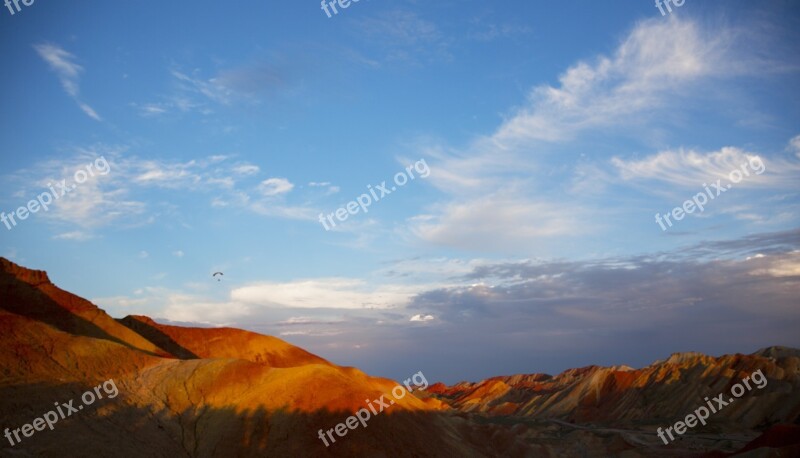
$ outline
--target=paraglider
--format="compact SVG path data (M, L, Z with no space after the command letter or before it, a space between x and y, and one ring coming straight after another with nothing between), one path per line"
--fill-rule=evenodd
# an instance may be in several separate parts
M221 281L222 276L224 276L225 275L221 272L216 272L211 276L218 279L217 280L218 282ZM219 277L216 276L220 275L219 276Z

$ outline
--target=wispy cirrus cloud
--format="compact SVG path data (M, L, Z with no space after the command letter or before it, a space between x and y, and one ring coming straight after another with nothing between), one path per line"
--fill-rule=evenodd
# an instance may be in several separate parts
M204 76L202 71L198 69L189 72L174 68L169 70L173 87L171 94L164 96L158 102L136 103L132 104L143 117L158 117L177 112L182 113L196 112L205 115L210 115L221 107L231 107L239 104L252 105L259 105L265 96L269 96L279 90L285 91L290 88L294 73L293 64L287 63L285 58L278 54L262 57L240 65L223 68L210 76Z
M87 232L79 231L72 231L58 234L53 236L53 239L60 240L85 241L95 238L93 234Z
M799 160L800 158L800 135L799 135L795 137L790 141L789 150L795 153Z
M308 185L313 188L322 188L326 189L326 194L330 195L338 193L340 190L340 186L333 185L329 182L309 182Z
M76 57L59 46L51 43L41 43L33 46L38 55L46 62L52 71L56 73L65 91L70 97L74 99L78 106L87 116L98 121L102 121L102 119L93 108L79 99L80 85L80 75L84 71L83 67L76 63Z
M625 159L618 157L612 158L611 162L623 180L642 181L659 181L687 188L697 188L700 184L718 179L728 180L730 173L735 170L742 170L743 164L752 167L752 173L748 170L748 178L738 183L736 187L756 187L778 189L796 189L800 179L800 161L779 155L768 155L748 152L740 148L729 146L716 151L704 153L691 149L668 150L640 159Z
M182 88L189 92L199 94L214 102L224 105L230 104L234 92L224 84L218 78L213 78L206 80L186 74L177 70L173 70L171 74L180 84Z
M789 224L796 219L798 206L792 197L798 195L800 179L800 159L782 152L769 154L749 152L741 148L728 146L715 151L707 152L681 148L662 151L646 157L625 159L616 156L610 160L611 168L595 167L607 184L636 189L636 195L661 196L677 203L697 192L702 192L710 186L712 190L720 186L723 192L734 188L738 189L735 199L725 199L708 206L711 212L729 216L751 224ZM702 216L710 216L706 211Z
M488 42L500 39L514 38L528 36L532 33L533 29L527 25L521 25L509 23L497 23L489 22L487 23L482 20L476 19L473 23L476 30L470 32L469 36L477 41Z

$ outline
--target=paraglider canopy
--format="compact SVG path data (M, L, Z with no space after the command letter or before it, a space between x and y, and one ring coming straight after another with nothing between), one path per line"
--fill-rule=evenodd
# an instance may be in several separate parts
M218 279L217 280L217 281L221 281L221 279L224 274L221 272L216 272L211 276Z

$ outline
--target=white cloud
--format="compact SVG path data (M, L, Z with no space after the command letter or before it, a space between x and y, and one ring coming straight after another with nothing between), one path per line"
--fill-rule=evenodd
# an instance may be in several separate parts
M747 262L752 260L754 265L750 273L753 275L765 275L775 277L788 277L786 281L791 281L792 276L795 278L800 277L800 251L795 251L782 256L767 256L760 254L746 258Z
M144 306L148 304L148 299L144 298L132 298L124 296L115 296L111 297L103 297L90 299L94 304L100 304L104 307L111 307L120 309L140 307Z
M61 240L84 241L89 240L95 238L92 234L82 231L70 231L53 236L53 239Z
M128 199L129 190L125 188L115 188L103 184L99 181L89 181L80 185L53 205L49 211L43 215L53 221L66 222L85 229L92 229L126 221L131 222L138 219L144 214L146 207L144 203Z
M47 43L43 43L32 46L39 55L57 75L66 93L75 100L81 110L94 120L103 121L92 107L78 99L79 93L79 85L80 75L83 71L83 67L75 62L75 56L56 45Z
M796 161L779 158L770 158L761 154L750 153L735 147L723 147L718 151L707 153L681 149L663 151L640 160L626 160L616 157L611 160L623 180L656 180L688 188L698 188L704 183L711 183L718 179L727 182L731 173L735 170L742 172L743 178L736 187L765 187L778 188L782 187L795 188L800 179L800 161Z
M431 180L447 191L489 185L487 178L500 173L515 172L520 164L531 163L531 155L542 150L542 145L551 142L563 142L574 139L578 134L587 130L612 126L637 125L660 109L664 109L677 98L690 95L694 83L709 82L709 78L723 78L749 71L746 63L754 60L746 54L734 55L741 38L725 28L707 29L692 21L660 18L639 23L615 51L612 57L597 56L592 63L580 62L569 68L560 78L557 86L544 85L534 88L527 103L501 124L492 135L478 138L463 152L453 153L433 144L426 147L426 153L444 160Z
M251 204L248 208L252 211L258 214L269 217L275 217L294 220L317 221L317 216L319 212L315 209L304 206L290 206L277 204L273 202L268 202L258 201Z
M131 314L146 315L155 318L161 318L175 322L191 323L224 326L232 323L235 319L250 315L250 308L246 305L235 301L217 300L209 300L207 294L197 295L160 287L147 286L136 290L132 296L117 296L93 299L93 301L113 316L123 316ZM161 278L165 274L159 274L155 276Z
M181 258L185 256L184 252L180 250L178 250L173 252L173 255L179 258Z
M98 115L94 109L87 104L80 101L79 105L80 109L90 117L98 121L102 121L102 118Z
M41 212L37 215L50 223L64 223L73 227L54 238L70 240L84 240L93 237L91 230L114 223L128 224L142 216L146 208L144 203L130 199L129 184L120 178L123 173L112 159L121 151L116 148L102 146L88 149L78 148L71 157L46 160L36 163L32 168L19 170L14 173L11 182L20 183L20 195L33 197L46 192L53 193L51 186L59 198L53 200L46 212ZM100 157L106 158L109 168L105 175L96 173L87 177L86 181L79 184L72 181L76 172L80 170L87 170L90 164L95 167ZM64 196L60 185L65 179L68 191Z
M410 322L424 322L431 321L435 319L433 315L426 315L418 314L411 317Z
M83 70L81 66L74 62L75 56L56 45L46 43L34 45L34 48L43 60L48 63L50 67L58 76L67 94L74 97L78 95L79 91L79 86L78 82L80 74Z
M162 105L153 103L149 103L139 107L141 115L146 117L153 116L157 116L166 113L167 109Z
M176 293L168 295L163 314L164 318L174 321L182 321L224 325L236 318L246 316L250 313L249 306L238 302L210 302L200 297L189 295Z
M800 135L798 135L793 138L790 142L790 148L795 154L799 159L800 157Z
M133 181L140 184L172 188L184 188L196 186L202 182L203 178L198 172L201 167L196 161L191 161L184 163L166 163L162 161L150 160L152 161L140 161L135 164L135 174Z
M539 86L532 91L530 105L520 110L498 130L494 137L500 145L510 146L529 140L557 141L573 137L577 132L591 128L615 125L622 121L633 121L634 117L647 116L649 111L663 106L669 102L668 94L674 97L686 94L689 84L710 77L727 77L747 70L747 61L733 54L737 38L731 31L724 29L705 29L698 23L686 20L657 18L639 23L621 44L612 57L598 56L593 63L581 62L571 67L560 77L558 86Z
M317 319L309 317L291 317L288 319L275 324L282 325L304 325L317 323L318 321Z
M32 168L20 170L14 173L13 180L21 185L20 195L35 196L49 189L52 184L60 194L59 185L66 178L68 187L76 171L86 169L88 164L95 161L101 156L107 159L110 169L106 175L97 174L54 201L47 212L41 213L41 217L53 223L66 224L83 229L79 231L72 230L57 237L63 239L77 239L90 237L92 230L114 224L118 227L131 227L150 223L154 220L149 208L144 202L132 199L131 195L152 187L164 187L216 191L229 186L229 181L217 171L209 172L203 160L177 164L145 160L123 155L125 148L97 145L87 148L77 148L73 157L46 160L35 164Z
M343 278L323 278L279 283L267 282L241 287L232 291L231 298L242 303L265 306L276 306L294 308L320 308L361 309L368 308L383 309L401 306L408 302L410 298L420 288L398 285L386 285L371 289L363 280Z
M53 223L63 223L83 229L86 237L92 236L90 230L113 225L120 227L134 227L153 223L158 215L163 216L164 211L178 215L178 206L165 199L149 205L145 197L148 190L161 189L205 194L212 208L242 208L257 214L270 217L314 221L319 211L307 206L296 206L283 201L294 186L287 178L270 178L257 185L252 184L252 176L259 170L257 166L245 163L230 163L228 156L218 155L176 162L162 159L144 159L126 154L126 148L99 144L88 147L75 148L69 156L40 161L28 169L17 170L9 176L9 183L16 183L20 188L8 192L22 199L40 194L66 179L68 187L75 173L102 156L109 162L109 172L105 175L96 174L58 199L41 216ZM64 239L79 239L78 233L57 237ZM131 197L141 197L141 201Z
M224 197L216 196L211 200L211 207L222 208L232 206L238 206L243 207L248 205L250 201L250 196L246 193L238 191L233 192L228 194Z
M411 230L417 236L426 241L447 246L468 247L472 250L486 250L501 249L518 251L520 246L530 245L532 240L582 234L593 228L583 221L592 213L588 210L580 210L573 205L561 205L515 197L512 193L506 194L496 193L466 201L455 201L436 207L436 213L428 215L419 215L411 220Z
M590 200L594 193L576 193L582 186L563 186L570 178L571 167L554 154L581 143L589 135L608 135L612 129L628 136L646 135L663 128L659 115L698 97L709 97L706 89L723 80L757 71L756 62L763 62L764 50L748 41L743 32L724 27L713 27L676 17L644 20L635 26L612 53L576 63L566 70L555 85L544 84L533 88L527 101L491 134L480 136L461 148L450 148L425 139L419 147L423 156L431 157L431 167L436 170L428 180L449 197L448 201L431 205L420 215L409 220L411 232L426 241L463 248L510 246L541 248L551 236L573 236L597 232L605 218L596 218L595 205L582 203ZM725 152L719 159L743 154ZM768 177L759 177L751 183L767 182ZM644 128L653 120L659 121L649 129Z
M259 191L265 196L276 196L290 192L295 186L288 180L284 178L270 178L263 181L259 186Z
M215 102L225 105L230 104L233 91L220 83L219 79L213 78L204 81L198 78L194 78L179 71L173 70L171 73L176 79L182 83L184 88L192 92L198 93Z
M238 175L253 175L259 173L260 169L257 165L249 164L241 164L236 166L231 170Z
M339 335L343 333L342 331L321 331L305 330L300 331L283 331L278 334L283 337L298 336L306 336L325 337L329 337Z
M326 195L331 195L339 192L341 187L333 185L329 182L310 182L309 185L311 187L327 188L327 192Z

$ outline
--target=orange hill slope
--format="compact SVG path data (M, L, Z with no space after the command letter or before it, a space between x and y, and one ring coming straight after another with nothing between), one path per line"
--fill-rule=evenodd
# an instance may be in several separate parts
M327 449L316 435L319 429L330 429L366 404L365 399L391 398L394 381L368 376L357 369L339 367L280 340L233 329L189 329L158 325L143 317L127 317L121 325L91 303L54 287L44 272L27 270L2 258L0 268L0 428L18 428L51 410L56 402L64 403L73 398L78 406L82 392L112 378L120 394L113 399L106 398L15 445L0 440L0 456L294 456L492 456L495 452L484 451L493 444L472 444L461 423L435 413L447 407L434 399L421 400L409 393L386 412L372 417L365 428L360 426ZM523 446L508 438L494 451ZM144 336L158 337L154 343Z

